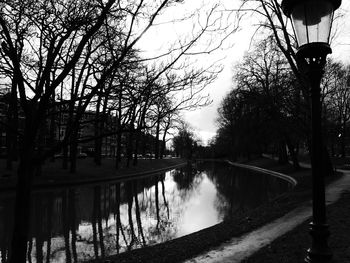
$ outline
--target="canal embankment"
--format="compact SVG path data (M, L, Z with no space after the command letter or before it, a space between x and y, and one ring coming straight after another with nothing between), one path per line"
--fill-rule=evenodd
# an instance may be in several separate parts
M311 243L310 237L308 233L308 225L311 221L312 209L312 205L310 199L306 201L302 202L295 208L283 216L267 224L239 237L235 237L211 250L189 260L185 263L215 263L250 262L254 263L271 262L302 262L306 255L306 250L310 247ZM344 227L344 218L342 221L341 210L341 205L350 200L348 192L350 189L350 176L345 174L345 176L337 176L327 178L327 183L326 198L327 204L332 204L330 209L331 225L332 221L337 228L335 240L331 242L331 248L333 245L336 256L336 262L348 262L344 253L348 247L349 242L345 243L338 242L348 240L342 232L349 234L349 230ZM349 213L350 209L344 209L344 213ZM248 169L257 169L253 166ZM307 175L305 179L311 176ZM341 221L337 223L334 221Z
M198 255L207 255L207 251L212 251L218 248L221 244L229 242L233 238L241 238L254 232L268 225L275 220L280 219L294 209L298 207L311 197L311 174L309 169L303 168L297 171L290 165L280 165L276 161L265 158L261 158L239 166L249 165L249 167L261 172L269 173L277 177L284 178L292 184L295 180L297 183L293 189L280 195L268 203L249 211L242 211L238 214L233 215L222 222L213 226L185 236L156 245L148 246L143 248L130 251L95 262L123 262L183 262ZM79 183L91 183L91 180L105 180L129 177L148 176L154 173L180 166L186 164L185 160L177 159L167 159L163 160L140 160L139 166L129 168L122 168L115 172L114 162L106 160L103 166L97 167L93 164L91 160L81 160L77 175L71 175L66 171L62 173L62 169L58 166L61 162L54 163L52 167L48 166L43 169L44 172L42 177L36 179L35 187L41 187L39 182L42 182L42 187L49 186ZM271 254L270 247L271 240L263 249L258 252L267 255ZM12 177L2 179L1 183L8 182L11 187L15 186ZM327 185L340 178L339 174L336 176L327 178ZM255 261L254 254L249 262L282 262L281 260L273 261ZM6 188L6 183L0 186L0 191ZM278 242L276 246L281 246ZM187 262L197 262L191 260ZM276 251L280 251L277 247ZM306 236L308 236L307 229Z
M243 212L232 216L221 223L186 236L160 244L127 252L107 258L112 262L150 262L154 263L161 262L183 262L197 255L205 255L209 251L215 250L219 246L235 237L241 237L285 215L310 198L311 194L311 183L310 170L303 168L297 171L290 165L279 165L276 161L264 158L248 162L247 164L287 175L298 182L296 186L292 190L285 193L274 199L270 202L250 211ZM328 178L328 184L340 177L336 177ZM192 259L187 262L195 262Z
M62 169L62 160L56 160L53 162L48 161L42 166L41 175L34 177L33 188L63 187L68 186L89 184L119 180L125 180L143 176L147 176L185 165L188 163L185 159L178 158L156 159L139 159L137 165L130 165L128 168L123 162L117 170L115 164L115 160L107 158L103 159L101 166L97 166L90 157L85 159L78 159L77 164L77 171L74 173L70 173L68 169ZM0 180L0 192L13 191L16 185L16 162L12 170L8 170L2 169ZM0 160L0 167L5 167L5 160Z

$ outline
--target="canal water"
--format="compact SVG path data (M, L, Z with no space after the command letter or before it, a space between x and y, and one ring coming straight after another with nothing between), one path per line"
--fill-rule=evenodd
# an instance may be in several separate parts
M291 188L290 184L278 178L233 167L225 163L207 163L198 163L195 167L187 166L151 176L133 180L112 182L107 184L102 184L61 189L40 190L33 193L30 239L28 243L28 262L79 262L92 259L99 258L133 249L163 242L183 236L214 225L229 217L259 206L267 202ZM12 228L14 199L10 196L4 196L0 196L0 232L1 262L6 261Z

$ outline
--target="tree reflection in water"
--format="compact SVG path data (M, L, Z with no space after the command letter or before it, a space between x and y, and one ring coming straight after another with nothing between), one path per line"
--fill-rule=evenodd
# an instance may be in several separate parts
M33 194L31 223L29 231L28 252L28 262L79 262L90 259L99 258L129 250L166 241L217 223L225 219L262 204L288 188L288 184L276 178L247 172L243 170L238 170L224 164L200 163L196 167L188 166L146 178L98 185L90 187L80 187L61 190L40 191ZM1 262L6 262L9 252L10 237L13 219L13 196L0 196L0 242Z
M244 169L238 168L228 165L217 165L210 163L202 163L198 169L201 169L207 171L207 175L212 181L214 183L217 190L217 200L216 204L218 213L223 220L237 216L262 204L267 202L279 194L288 190L291 186L281 179L271 176L257 173Z

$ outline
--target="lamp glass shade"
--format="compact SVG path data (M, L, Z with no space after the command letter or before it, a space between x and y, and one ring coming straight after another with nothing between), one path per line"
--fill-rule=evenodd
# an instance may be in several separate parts
M330 34L332 23L333 16L333 12L334 12L332 3L324 0L311 0L309 1L300 2L293 7L291 14L292 21L296 36L299 47L306 44L313 43L329 43Z

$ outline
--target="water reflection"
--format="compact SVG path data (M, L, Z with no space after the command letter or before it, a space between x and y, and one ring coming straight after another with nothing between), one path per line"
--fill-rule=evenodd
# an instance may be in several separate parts
M288 189L289 185L280 179L236 169L225 164L202 163L195 167L185 167L154 176L135 180L98 185L90 187L81 187L43 192L37 192L33 194L30 239L28 243L28 262L79 262L95 258L103 258L109 255L173 239L213 225L227 218L258 206ZM1 262L5 262L8 256L12 224L12 218L14 201L12 197L0 196L0 234Z

